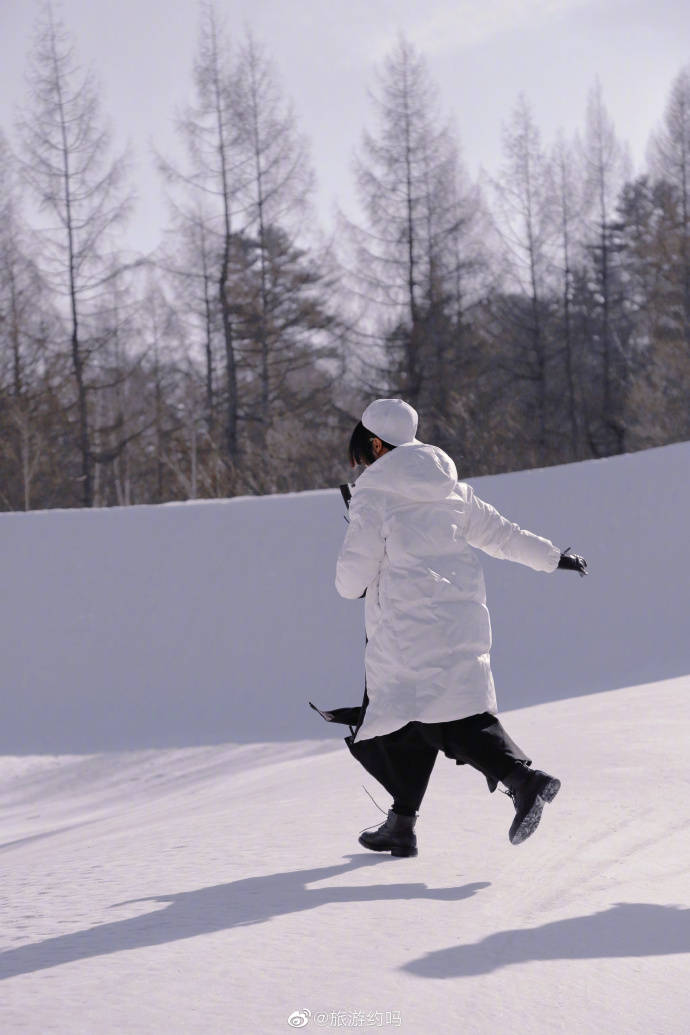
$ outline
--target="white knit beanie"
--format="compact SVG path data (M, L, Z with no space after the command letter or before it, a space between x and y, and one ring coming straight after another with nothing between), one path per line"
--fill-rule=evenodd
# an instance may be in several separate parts
M418 424L418 415L415 409L401 399L390 399L382 398L374 401L367 407L362 415L361 421L365 428L385 442L395 446L418 442L415 437Z

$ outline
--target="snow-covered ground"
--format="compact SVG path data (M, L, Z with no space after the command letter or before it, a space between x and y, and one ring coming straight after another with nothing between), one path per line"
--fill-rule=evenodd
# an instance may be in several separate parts
M512 804L503 794L489 795L483 777L440 756L418 821L419 857L405 860L368 852L356 843L360 830L383 819L362 788L388 809L387 794L351 759L340 736L306 706L309 698L324 706L358 704L362 690L362 604L339 600L332 586L334 560L344 529L338 490L283 497L97 511L0 515L4 590L0 606L0 1033L224 1033L267 1035L303 1025L306 1031L353 1027L415 1034L684 1035L690 1028L690 635L690 584L685 571L690 490L690 443L631 456L474 481L475 490L516 521L586 555L594 574L584 581L569 573L543 574L485 559L495 637L494 670L506 728L537 764L559 776L564 786L532 838L517 848L508 843Z
M360 786L363 782L385 808L385 796L336 741L321 741L145 751L86 756L5 758L1 763L3 952L0 961L0 1030L7 1033L281 1033L295 1011L312 1011L305 1030L332 1030L339 1025L415 1033L618 1035L685 1035L690 1015L689 778L690 678L678 679L528 707L505 718L511 733L545 767L561 776L564 785L531 839L515 848L506 839L513 806L505 795L489 795L483 777L440 756L418 821L419 857L405 860L367 852L357 844L358 832L381 817Z

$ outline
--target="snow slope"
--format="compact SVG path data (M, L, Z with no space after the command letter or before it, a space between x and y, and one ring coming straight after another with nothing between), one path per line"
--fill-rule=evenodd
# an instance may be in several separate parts
M531 839L515 848L506 839L513 806L503 794L489 795L483 777L440 756L418 822L420 853L416 859L395 859L359 848L357 833L382 818L360 788L361 778L384 808L390 803L340 745L330 740L164 749L81 756L0 758L0 805L3 817L0 982L0 1031L13 1034L140 1033L272 1035L290 1030L287 1018L296 1011L312 1011L305 1031L331 1031L337 1024L425 1035L489 1035L510 1030L532 1035L685 1035L690 1014L690 904L688 900L690 678L678 679L546 703L511 712L505 724L538 763L561 776L564 786Z
M309 697L323 707L360 704L363 684L363 622L361 602L342 601L333 589L334 562L344 531L340 494L335 490L294 495L89 511L59 511L0 515L3 587L0 609L1 698L0 703L0 753L73 753L336 736L306 704ZM632 455L472 481L477 492L513 520L587 556L593 575L585 581L565 572L546 577L517 565L484 558L494 633L493 664L501 710L690 673L690 584L683 570L690 502L690 442Z

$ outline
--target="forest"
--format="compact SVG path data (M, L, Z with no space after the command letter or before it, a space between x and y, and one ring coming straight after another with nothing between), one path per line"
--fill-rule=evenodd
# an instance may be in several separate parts
M137 256L126 246L135 193L131 155L115 151L97 80L77 53L69 30L48 5L40 11L26 62L27 94L12 131L0 128L0 510L116 506L326 488L344 480L348 437L366 404L380 394L402 396L420 411L419 437L451 453L463 478L604 457L690 439L690 64L670 79L667 103L650 140L645 170L633 173L627 145L618 138L599 83L592 84L580 132L544 143L527 98L519 95L504 125L501 168L472 181L461 157L461 146L423 55L402 35L370 77L370 117L352 159L360 216L342 215L326 233L315 210L315 175L309 149L270 55L248 29L234 39L211 4L202 7L186 108L175 113L179 155L150 153L168 202L169 222L154 252Z

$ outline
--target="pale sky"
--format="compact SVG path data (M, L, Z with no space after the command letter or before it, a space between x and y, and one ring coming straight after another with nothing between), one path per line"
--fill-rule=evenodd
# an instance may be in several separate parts
M217 0L216 8L237 37L248 24L274 61L286 94L293 100L300 127L310 140L318 184L317 198L324 229L330 229L335 203L353 212L354 196L351 156L371 115L366 94L374 68L402 32L424 53L440 90L443 110L455 121L468 173L475 177L481 166L494 173L501 159L501 132L521 91L526 94L547 145L561 126L568 136L582 127L588 93L598 75L619 136L630 144L635 166L642 165L649 135L661 119L673 78L690 59L690 2L684 0L379 0ZM148 250L157 245L167 211L150 153L151 143L168 155L177 147L172 124L175 110L192 98L192 65L196 49L199 7L195 0L64 0L54 6L74 37L82 64L92 65L102 86L103 105L120 146L130 141L136 160L135 186L140 201L126 239L131 247ZM13 143L14 108L23 99L25 58L36 10L35 0L0 0L0 127Z

